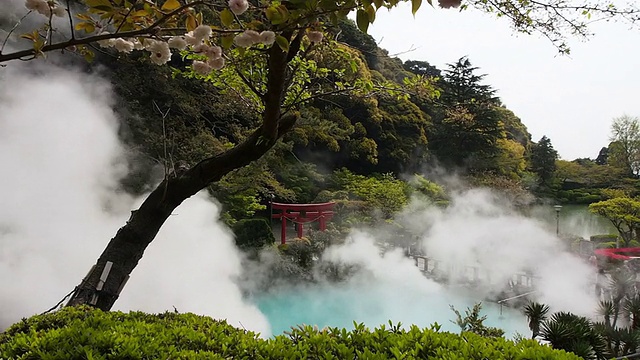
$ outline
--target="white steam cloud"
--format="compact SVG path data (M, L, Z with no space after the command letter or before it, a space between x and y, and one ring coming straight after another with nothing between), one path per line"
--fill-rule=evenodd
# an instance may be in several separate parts
M474 189L454 195L450 206L443 210L434 208L409 215L407 223L417 232L422 234L421 245L428 256L440 260L444 269L452 269L459 274L470 267L479 268L479 276L483 286L477 291L482 291L479 296L499 293L513 276L526 271L534 276L535 298L549 305L555 310L572 311L581 315L592 316L596 305L592 282L595 276L594 269L577 257L569 253L565 244L553 234L549 232L545 224L537 220L521 216L510 206L489 190L483 189Z
M2 282L0 293L0 330L20 319L45 310L52 306L77 284L95 261L108 241L130 216L129 211L142 201L117 191L118 181L124 174L124 149L117 139L118 122L112 110L112 93L109 84L101 78L49 66L28 75L22 67L10 66L0 70L0 166L4 169L0 184L0 278ZM158 312L177 307L180 312L194 312L227 319L233 325L269 334L268 322L256 308L243 301L240 291L232 280L240 274L240 257L226 228L217 222L219 208L203 194L185 202L169 220L143 258L117 303L115 308Z
M386 324L388 320L426 327L438 321L444 330L455 331L460 330L449 321L455 317L448 305L452 305L461 311L479 301L489 298L496 300L522 294L525 290L508 288L509 281L517 280L514 275L528 272L534 276L531 298L549 305L553 311L569 311L589 317L595 316L596 302L593 289L594 270L582 260L568 252L564 243L548 230L547 223L521 216L505 200L487 189L474 189L454 194L451 205L445 209L417 204L401 217L401 221L417 235L417 241L431 261L438 260L439 272L448 274L452 285L441 285L425 277L411 258L406 257L400 249L381 251L385 244L395 243L394 235L379 231L353 231L345 244L330 247L323 255L323 260L344 265L354 265L359 271L340 284L325 282L317 284L287 288L257 299L259 307L268 317L275 332L285 331L289 326L302 323L328 326L351 327L353 321L362 322L371 327ZM508 301L503 309L494 303L483 301L483 313L488 315L486 325L502 328L508 336L529 333L524 315L507 307L515 303ZM462 287L455 277L470 277L473 268L477 269L479 283L474 288Z

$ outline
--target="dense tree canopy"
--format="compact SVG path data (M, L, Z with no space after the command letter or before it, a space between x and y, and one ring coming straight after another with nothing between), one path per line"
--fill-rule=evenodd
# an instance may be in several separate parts
M607 158L607 162L611 165L625 170L629 176L637 176L640 172L640 119L637 117L633 117L625 115L614 119L611 126L612 133L610 138L611 142L608 149Z
M632 239L640 237L640 201L629 197L616 197L611 199L591 204L589 210L606 218L616 227L624 241L628 244Z
M549 186L550 184L556 169L556 161L558 157L557 151L553 147L549 138L544 135L537 143L532 146L531 157L531 165L532 169L539 177L540 184Z

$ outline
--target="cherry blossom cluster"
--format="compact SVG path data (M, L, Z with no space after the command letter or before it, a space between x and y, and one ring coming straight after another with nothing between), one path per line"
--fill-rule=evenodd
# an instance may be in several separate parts
M112 38L110 39L101 40L97 42L99 46L106 48L113 48L119 52L128 53L132 52L134 50L145 50L150 52L150 58L153 63L158 65L162 65L168 62L171 58L171 51L168 43L164 41L151 39L144 39L140 41L134 38L129 39L117 38ZM99 35L106 35L110 33L105 31Z
M211 71L223 69L225 62L223 54L223 49L211 42L212 28L207 25L201 25L182 36L173 36L167 39L159 39L113 38L97 41L98 45L105 48L112 48L119 52L130 53L134 50L149 51L151 60L154 64L163 65L171 59L171 49L182 50L189 50L204 57L193 62L192 67L195 72L204 76L208 75ZM271 46L275 43L277 36L273 31L268 30L260 32L253 30L245 30L234 37L235 46L246 48L260 44ZM26 0L26 7L47 16L53 14L57 16L64 16L66 9L57 5L53 0ZM236 15L240 15L248 10L249 4L247 0L228 0L228 7ZM312 30L306 34L310 42L316 43L323 41L323 32ZM108 31L102 31L98 35L109 35Z
M25 6L28 10L35 11L49 18L53 15L60 17L64 17L66 12L65 8L57 4L53 1L41 0L25 0Z

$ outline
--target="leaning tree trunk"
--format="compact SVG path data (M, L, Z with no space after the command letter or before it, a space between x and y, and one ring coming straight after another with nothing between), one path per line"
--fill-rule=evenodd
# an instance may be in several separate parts
M173 210L188 198L233 170L242 167L259 158L270 149L275 141L265 141L260 128L242 144L218 156L204 160L182 174L174 174L159 184L138 209L133 211L130 218L111 240L89 273L77 288L69 302L70 306L86 304L108 311L113 305L131 273L141 259L146 248L153 240ZM278 139L295 124L296 116L291 114L280 119L278 129Z
M204 160L183 173L173 173L160 183L137 210L133 211L130 218L111 240L96 263L75 290L67 306L87 304L106 311L111 309L131 273L142 257L146 248L153 240L173 210L185 200L232 171L260 158L274 145L276 141L292 128L298 115L292 114L282 116L280 112L281 103L288 78L287 65L292 58L291 54L299 50L299 39L304 31L300 31L287 54L276 45L271 48L269 54L269 73L267 81L268 93L261 95L265 105L261 127L242 143L226 152Z

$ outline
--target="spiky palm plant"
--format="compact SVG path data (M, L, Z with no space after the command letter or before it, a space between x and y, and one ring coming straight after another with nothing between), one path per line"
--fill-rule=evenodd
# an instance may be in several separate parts
M524 313L528 320L529 327L532 332L532 339L535 339L540 333L540 327L543 321L546 320L549 309L548 305L535 302L530 302L524 309Z
M564 312L556 312L548 319L542 323L540 334L542 339L549 342L552 347L574 353L586 359L605 359L606 351L603 347L604 343L602 338L594 329L591 322L587 318Z
M636 330L640 330L640 295L636 295L627 298L624 304L624 308L626 312L630 315L631 319L631 328Z
M604 325L609 329L613 328L612 319L616 316L617 310L616 304L611 300L601 300L598 305L598 314L603 317L604 321Z
M625 297L634 295L632 291L635 283L635 274L629 269L625 267L622 267L610 273L611 274L610 287L612 294L612 300L615 307L615 311L611 325L615 329L622 305L622 302Z

